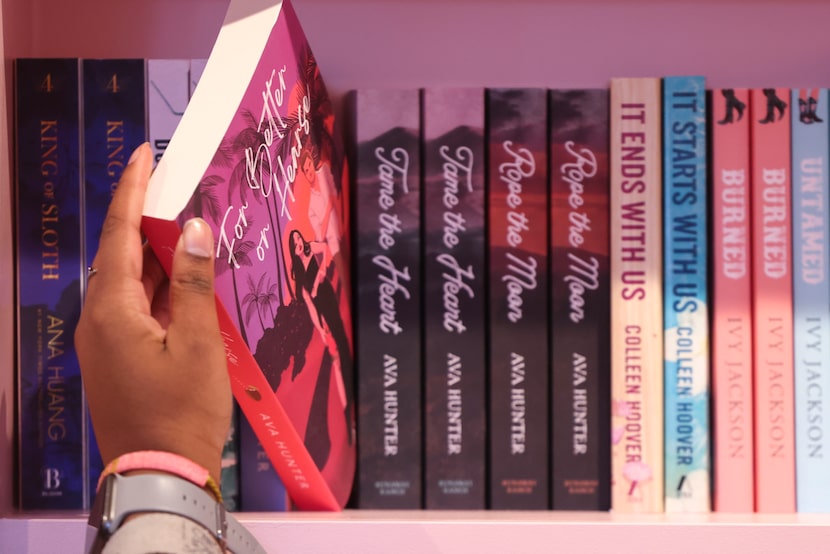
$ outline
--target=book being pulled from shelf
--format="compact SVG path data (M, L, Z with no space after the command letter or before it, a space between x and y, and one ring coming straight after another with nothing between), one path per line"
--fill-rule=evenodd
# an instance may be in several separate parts
M142 227L157 256L168 271L182 224L193 215L203 217L214 230L217 304L234 396L283 482L295 508L309 510L339 510L348 501L355 469L355 448L351 332L347 252L345 246L346 166L326 88L293 8L288 1L258 0L232 0L203 74L180 123L150 179Z

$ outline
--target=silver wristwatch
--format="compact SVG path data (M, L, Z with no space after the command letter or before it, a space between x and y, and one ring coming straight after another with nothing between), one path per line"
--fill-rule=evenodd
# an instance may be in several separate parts
M189 519L205 527L219 543L235 554L265 554L265 551L252 534L227 512L222 504L200 487L182 478L162 473L151 473L127 476L111 474L106 477L97 495L88 520L87 539L87 552L91 554L100 552L107 540L123 523L126 517L137 513L162 512L178 515Z

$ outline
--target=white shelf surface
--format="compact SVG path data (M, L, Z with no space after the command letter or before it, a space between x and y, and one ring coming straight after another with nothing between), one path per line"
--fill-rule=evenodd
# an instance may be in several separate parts
M830 515L721 514L629 515L593 512L421 511L389 511L347 510L341 513L291 513L281 514L245 513L236 515L258 538L268 552L366 554L487 553L539 552L623 554L665 553L680 554L817 552L830 550ZM0 520L0 551L32 554L82 551L86 527L84 514L52 515L27 514L23 516L10 515Z

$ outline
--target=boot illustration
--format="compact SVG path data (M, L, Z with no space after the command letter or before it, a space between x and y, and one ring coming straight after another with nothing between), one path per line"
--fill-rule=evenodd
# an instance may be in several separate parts
M775 121L775 111L779 111L779 120L784 117L785 111L787 106L786 102L777 97L774 88L764 88L763 92L767 99L766 105L767 109L766 115L764 119L759 120L759 123L765 124L770 123Z
M804 98L799 98L798 102L799 108L799 118L800 122L805 124L809 124L813 123L812 119L809 114L808 102Z
M735 121L733 113L737 111L737 121L740 121L743 115L746 104L738 99L735 94L734 89L724 89L721 91L725 101L726 114L723 119L718 121L718 124L728 124Z
M800 122L805 124L820 123L824 121L820 118L819 118L816 112L818 103L818 99L816 97L817 91L810 89L802 89L800 92L800 96L798 101L799 107L799 118Z
M817 106L818 102L816 98L810 97L808 100L807 112L811 122L815 122L820 123L824 121L818 117L816 113Z

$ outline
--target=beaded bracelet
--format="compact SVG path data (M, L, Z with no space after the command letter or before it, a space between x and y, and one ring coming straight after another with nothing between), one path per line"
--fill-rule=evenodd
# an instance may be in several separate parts
M106 476L115 473L123 473L128 471L139 470L161 471L178 476L199 486L208 489L216 498L218 502L222 503L222 497L220 489L217 483L206 469L191 460L179 455L163 451L138 451L125 454L111 461L104 469L98 481L96 490L100 489L102 483Z

